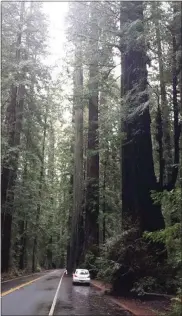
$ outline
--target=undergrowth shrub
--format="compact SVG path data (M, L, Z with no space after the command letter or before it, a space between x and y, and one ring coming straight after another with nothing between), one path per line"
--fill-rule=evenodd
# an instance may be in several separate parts
M160 231L152 232L145 232L142 237L139 234L136 226L125 231L121 234L108 239L100 250L99 256L91 252L87 253L84 265L93 272L93 276L112 284L113 292L119 294L125 294L130 295L134 294L141 295L150 292L174 294L180 286L181 282L181 269L182 265L181 248L181 214L180 210L181 204L181 194L179 188L170 192L156 193L151 193L155 203L161 203L166 225L166 228ZM176 310L179 302L175 302L175 308ZM160 246L163 250L159 252ZM130 223L129 227L133 227Z
M165 229L155 232L145 232L143 237L147 240L154 242L162 242L166 245L167 253L167 264L171 274L166 276L166 281L165 285L167 291L175 293L181 285L182 265L181 247L182 233L182 220L181 213L182 199L181 192L180 188L176 188L176 189L169 192L165 191L160 193L153 192L152 196L154 200L154 203L161 203L166 226Z
M97 256L98 258L97 254L98 254L96 247L93 246L92 249L91 249L86 253L84 262L79 266L82 268L84 268L89 270L91 277L92 278L96 278L96 277L98 273Z
M171 311L165 316L181 316L182 314L182 298L180 297L178 297L173 300Z
M163 267L156 263L157 261L153 254L148 251L150 242L148 242L143 238L139 238L137 229L133 228L124 232L124 233L118 236L108 239L102 249L100 257L95 261L98 267L98 271L97 277L107 282L111 283L113 287L113 291L122 294L128 294L134 292L141 293L152 288L154 289L156 282L160 283L161 291L163 287L163 281L158 274L162 275L161 271ZM138 282L143 278L143 284ZM149 277L149 280L147 281L146 277Z
M174 276L174 274L167 260L161 260L161 264L157 252L157 248L161 241L156 241L154 242L143 237L139 237L137 229L133 228L124 232L124 233L118 236L108 239L103 247L99 258L95 262L98 271L97 278L101 279L112 284L113 292L118 294L135 295L142 295L148 292L169 293L174 292L177 285ZM156 246L156 252L155 249L155 244Z

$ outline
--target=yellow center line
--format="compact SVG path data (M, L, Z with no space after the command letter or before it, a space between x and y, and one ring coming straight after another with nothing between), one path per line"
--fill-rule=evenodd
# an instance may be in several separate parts
M20 289L21 288L31 284L36 281L40 279L45 276L46 275L39 277L30 281L20 285L14 288L11 288L11 289L7 291L2 293L1 296L2 297L11 293L15 291Z

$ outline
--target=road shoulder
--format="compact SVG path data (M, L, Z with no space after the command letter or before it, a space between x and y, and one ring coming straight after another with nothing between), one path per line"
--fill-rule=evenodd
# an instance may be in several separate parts
M161 302L160 307L156 300L148 302L149 301L142 301L138 299L128 299L120 297L114 297L110 295L107 295L110 300L117 305L130 312L132 315L137 316L157 316L159 312L165 312L169 311L169 303L162 307L161 309L161 304L165 304L165 302ZM92 280L91 283L93 286L102 291L103 291L103 294L111 289L111 285L97 280Z

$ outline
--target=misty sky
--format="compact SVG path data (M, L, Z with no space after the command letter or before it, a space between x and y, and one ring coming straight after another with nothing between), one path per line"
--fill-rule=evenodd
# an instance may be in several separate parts
M65 22L66 14L68 10L68 2L44 2L43 4L45 13L47 14L49 21L50 19L49 32L49 38L50 36L49 43L50 48L49 50L51 55L50 55L48 59L48 63L52 65L57 60L64 56L64 52L65 32Z

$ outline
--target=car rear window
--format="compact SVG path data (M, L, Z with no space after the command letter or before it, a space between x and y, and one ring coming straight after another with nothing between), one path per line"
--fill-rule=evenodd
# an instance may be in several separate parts
M84 271L78 271L78 274L81 275L89 275L89 272L85 270L86 271L82 270Z

